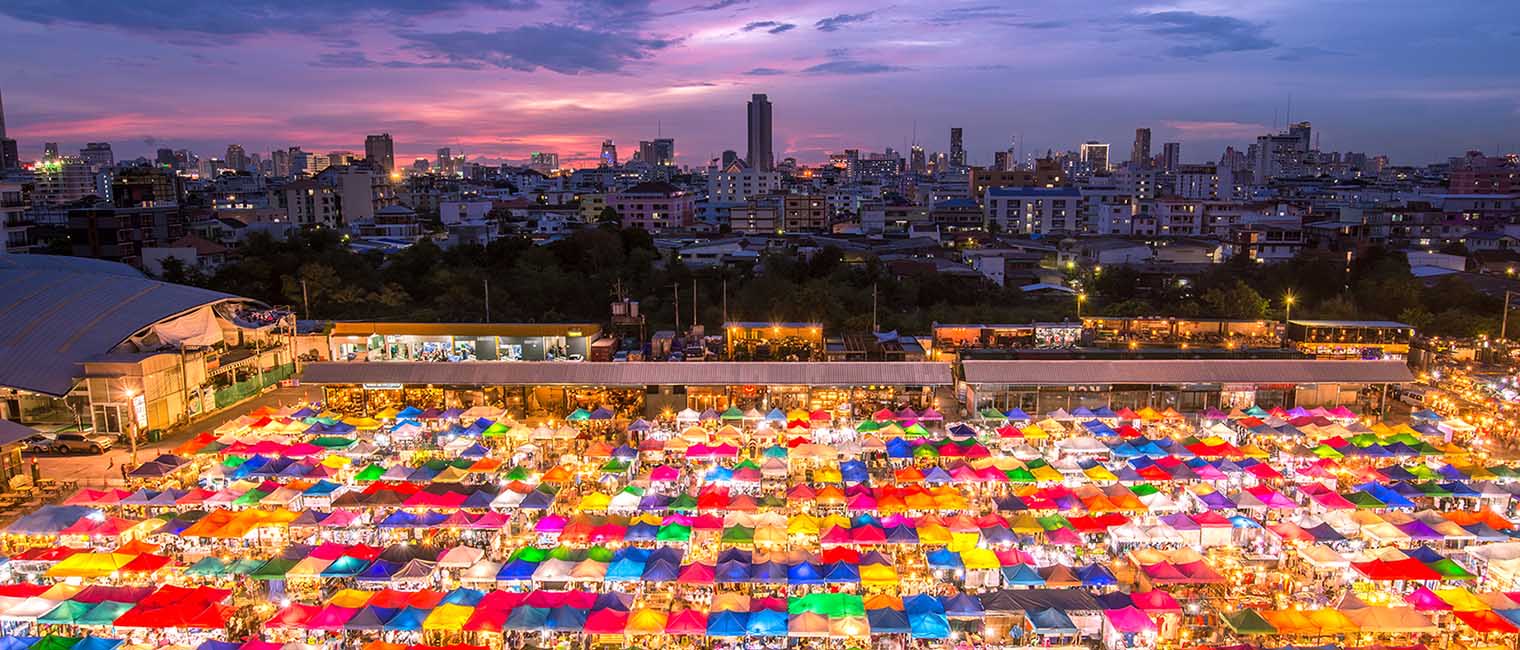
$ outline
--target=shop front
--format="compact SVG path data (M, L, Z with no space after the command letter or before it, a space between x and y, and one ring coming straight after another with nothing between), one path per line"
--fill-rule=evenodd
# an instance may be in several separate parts
M580 409L608 408L621 418L650 417L686 409L723 411L733 407L742 410L823 410L841 414L907 407L919 410L932 406L936 389L952 385L948 364L929 362L852 362L824 363L740 362L698 363L549 363L496 364L478 363L438 364L422 363L359 364L337 363L309 364L302 382L324 386L328 407L347 414L367 415L391 408L470 408L478 405L500 408L516 418L554 420ZM783 379L774 383L759 381L768 378Z
M589 358L591 345L600 335L600 327L594 324L566 323L535 324L338 322L327 334L330 358L336 361L403 362L538 361L577 361Z

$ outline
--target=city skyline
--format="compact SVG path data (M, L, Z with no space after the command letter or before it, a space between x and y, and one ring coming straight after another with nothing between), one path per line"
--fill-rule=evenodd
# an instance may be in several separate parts
M566 166L594 166L605 138L629 148L660 135L675 138L677 164L700 166L726 149L745 150L745 100L764 92L776 107L774 156L813 164L847 148L907 151L914 140L930 151L948 151L949 127L964 127L968 163L986 165L1016 137L1025 153L1073 150L1088 139L1125 147L1137 128L1152 128L1155 142L1181 142L1184 162L1214 160L1226 145L1240 146L1298 119L1313 121L1323 149L1388 154L1398 163L1424 164L1470 149L1513 151L1520 100L1503 63L1520 53L1519 8L1494 4L1455 12L1413 3L1320 4L1282 1L1244 8L1203 1L1120 9L1101 3L1035 3L1012 8L974 1L922 8L834 2L551 2L454 0L433 3L379 2L349 9L278 2L185 9L167 2L132 6L19 2L0 5L1 55L17 64L0 68L11 137L20 141L22 159L38 158L45 141L72 151L91 141L111 141L122 159L150 155L159 146L218 153L235 142L251 153L298 145L309 151L361 150L366 134L392 133L398 166L444 146L484 160L525 160L534 151L556 152Z

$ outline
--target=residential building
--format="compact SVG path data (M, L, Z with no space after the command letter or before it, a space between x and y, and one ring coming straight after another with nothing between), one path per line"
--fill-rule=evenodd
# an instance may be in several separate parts
M1009 187L987 189L983 203L988 223L995 223L1001 232L1014 234L1039 235L1075 233L1079 231L1079 222L1081 195L1076 188L1030 188Z
M1163 144L1163 149L1161 157L1161 168L1165 171L1177 171L1181 165L1180 154L1180 143L1176 142L1168 142Z
M185 192L184 181L171 170L151 167L132 167L119 170L114 174L111 187L111 202L118 207L127 207L149 205L179 204Z
M1087 174L1098 175L1108 174L1109 166L1109 145L1092 141L1081 144L1079 160Z
M963 141L963 131L961 127L952 127L950 130L950 137L949 160L950 165L956 168L965 167L967 162L966 153Z
M113 166L115 162L111 146L109 142L89 142L80 151L79 158L95 170L99 170Z
M653 181L639 184L613 194L608 203L621 215L623 227L637 227L653 233L681 229L694 225L694 214L695 196L667 182Z
M225 160L225 166L230 169L241 172L247 170L249 165L249 161L246 153L243 147L237 144L229 144L226 151Z
M675 154L674 138L658 138L651 141L640 141L640 158L644 163L652 168L660 169L673 167Z
M731 164L720 170L711 171L708 176L707 188L709 200L724 203L741 202L753 197L775 192L780 189L781 176L777 172L760 170L741 160L736 160Z
M1151 166L1151 128L1137 128L1131 154L1130 161L1131 166L1137 168L1147 168Z
M164 246L186 235L186 221L179 207L172 205L157 205L130 207L97 206L71 209L68 213L68 231L73 255L114 261L140 267L142 263L141 252L143 248Z
M0 236L4 237L0 244L0 253L16 253L27 252L30 247L30 234L31 218L28 214L28 188L18 181L0 180Z
M392 176L396 170L394 152L394 143L389 132L367 136L365 142L365 157L371 164L376 166L388 177Z
M1220 175L1217 166L1212 164L1201 165L1183 165L1176 168L1175 182L1175 190L1177 195L1188 199L1216 200L1220 198Z
M770 172L774 170L772 123L772 105L765 94L753 94L747 105L747 133L748 147L745 159L749 167L762 172Z
M553 152L531 152L528 167L545 174L549 174L559 170L559 161L558 154Z
M775 196L750 198L741 205L731 207L728 213L729 232L739 234L780 234L783 228L782 206Z
M782 228L787 233L806 232L820 232L826 230L829 223L824 195L814 194L807 195L789 194L783 197L783 217Z
M1257 263L1277 263L1290 261L1301 253L1305 244L1304 231L1298 228L1287 228L1259 225L1249 225L1232 229L1229 242L1231 256L1243 256Z

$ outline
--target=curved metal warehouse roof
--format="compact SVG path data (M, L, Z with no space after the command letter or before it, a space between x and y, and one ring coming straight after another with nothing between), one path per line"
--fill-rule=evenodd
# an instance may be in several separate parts
M209 304L241 298L224 293L152 280L126 264L84 258L21 254L0 256L0 385L57 396L66 395L80 375L79 363L107 352L143 328L160 321Z

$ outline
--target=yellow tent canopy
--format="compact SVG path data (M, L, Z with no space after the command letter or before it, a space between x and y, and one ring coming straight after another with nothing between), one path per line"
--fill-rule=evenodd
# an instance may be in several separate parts
M134 559L135 555L105 552L100 553L77 553L68 557L49 568L45 575L54 578L88 578L110 576Z

